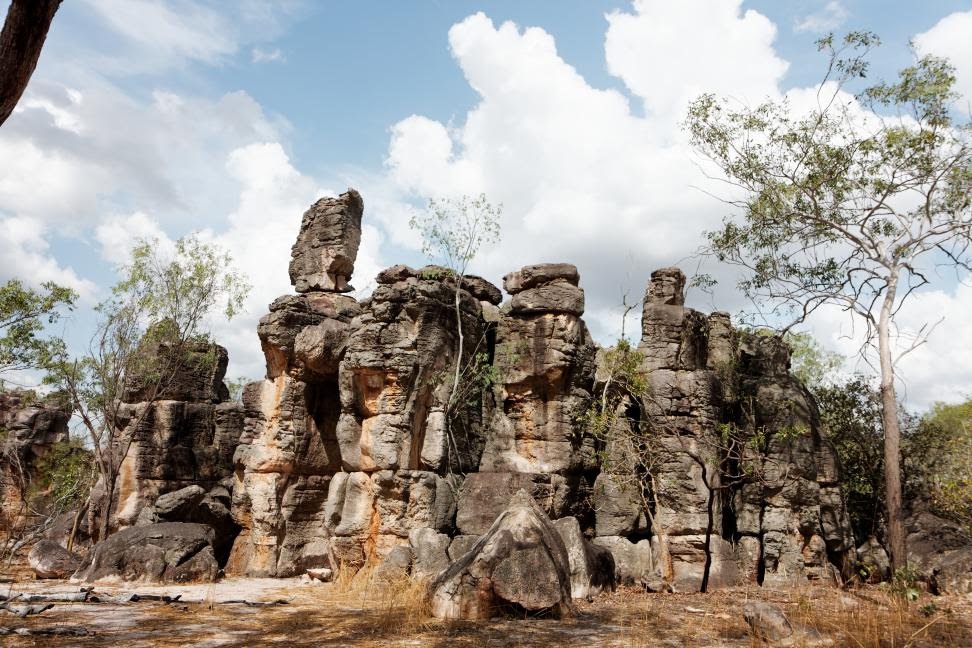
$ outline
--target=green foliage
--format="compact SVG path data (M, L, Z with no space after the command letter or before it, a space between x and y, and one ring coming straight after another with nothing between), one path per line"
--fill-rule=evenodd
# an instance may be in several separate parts
M99 323L85 354L73 359L62 343L54 348L44 364L48 374L47 381L67 393L90 438L99 474L108 485L104 506L110 506L112 487L127 446L115 447L119 441L118 414L126 389L137 385L140 400L152 402L187 368L208 366L215 361L214 350L208 346L207 318L218 311L230 319L241 310L249 288L245 278L233 268L229 254L217 247L190 236L176 242L174 255L165 255L155 242L142 241L133 249L130 263L120 269L121 279L112 289L111 295L96 307ZM106 514L102 519L105 526L109 518Z
M601 364L606 377L599 393L592 397L586 409L576 414L576 424L582 427L605 445L619 440L630 446L636 445L634 438L614 439L617 434L627 435L618 425L626 415L625 411L627 403L640 401L647 396L648 388L647 375L643 369L644 357L642 353L633 348L627 340L622 338L612 347L605 350ZM602 460L607 460L607 456L602 456Z
M888 586L891 593L910 602L915 601L920 597L920 593L919 584L922 579L922 570L916 565L909 563L894 570Z
M12 279L0 286L0 375L8 371L38 367L49 354L56 340L46 340L39 337L45 326L56 322L60 316L60 309L65 308L70 310L78 296L73 290L59 286L51 282L44 283L42 292L24 286L19 280Z
M823 348L811 334L804 332L790 332L785 333L784 340L791 348L791 373L812 391L835 383L838 379L838 374L844 362L844 357L838 354Z
M921 418L905 440L905 488L907 496L926 498L934 513L961 524L972 536L972 398L960 404L936 403L928 413Z
M829 440L836 450L841 466L841 484L855 537L859 539L878 534L884 522L884 461L880 395L863 376L856 376L846 382L815 387L814 393L818 401L822 422L827 432Z
M909 288L928 282L921 266L937 262L964 267L972 234L972 149L969 124L955 122L948 106L954 101L954 68L945 60L926 55L900 72L896 81L863 88L857 99L879 113L870 117L850 104L845 88L867 76L867 53L880 42L869 32L851 32L839 44L832 36L820 40L820 49L829 56L829 64L816 108L805 113L794 110L786 99L737 109L728 100L705 94L692 103L685 123L692 141L746 196L735 203L742 218L728 218L721 229L708 234L708 248L718 259L745 267L749 271L739 284L745 293L777 314L802 319L824 303L835 303L867 318L874 300L889 291L888 278L901 274Z
M461 277L465 275L469 263L483 246L493 244L499 240L502 205L492 205L483 193L475 198L465 196L436 199L430 199L426 210L413 216L410 220L410 227L421 234L423 242L422 252L437 264Z
M41 497L51 502L56 502L60 510L68 509L84 500L94 480L95 472L90 451L86 450L77 440L54 443L35 465L36 473L35 481L31 485L33 498Z

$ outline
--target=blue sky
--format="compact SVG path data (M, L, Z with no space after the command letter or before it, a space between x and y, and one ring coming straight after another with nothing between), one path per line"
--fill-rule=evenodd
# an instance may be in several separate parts
M949 0L881 2L874 0L692 0L476 2L433 0L418 2L111 0L71 0L58 12L37 72L19 109L0 130L0 281L15 275L36 282L50 278L79 287L85 299L67 332L79 344L91 330L87 310L113 281L113 268L136 237L172 239L196 230L229 249L255 284L247 317L215 331L231 353L231 375L259 376L262 363L254 325L274 296L291 291L285 269L302 211L319 195L355 186L364 194L366 231L353 284L365 291L378 268L398 262L422 263L417 238L407 229L408 216L432 194L485 192L504 204L504 243L479 258L475 269L496 282L505 271L537 261L572 261L579 266L587 293L588 323L602 342L616 333L621 294L640 296L652 268L685 261L725 209L698 189L703 181L678 125L688 98L708 89L749 101L812 90L823 68L813 41L828 30L871 29L886 43L873 57L873 75L889 77L912 59L906 43L917 36L923 50L950 56L959 68L960 89L972 97L972 1ZM964 342L962 363L933 343L908 362L908 397L919 406L941 396L956 398L972 392L972 328L960 314L972 293L952 283L928 294L907 323L917 325L930 309L953 313L938 336ZM823 316L811 326L826 345L848 353L853 347L847 322ZM727 282L713 305L731 312L744 307Z

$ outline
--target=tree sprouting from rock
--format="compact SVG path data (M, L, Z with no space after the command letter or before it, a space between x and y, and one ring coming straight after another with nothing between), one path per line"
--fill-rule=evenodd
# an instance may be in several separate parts
M900 462L901 432L895 382L899 359L925 341L935 323L912 332L896 327L896 318L909 297L947 270L961 279L972 267L972 130L968 121L960 122L951 110L956 98L954 67L943 59L925 55L900 72L895 82L873 84L852 97L845 88L868 75L867 53L880 43L870 32L851 32L841 42L828 35L817 43L829 59L814 109L801 113L786 99L743 108L708 93L691 104L686 125L695 148L712 161L733 189L728 201L738 214L727 218L722 228L708 234L707 251L718 259L746 270L739 286L758 306L758 311L783 329L808 317L823 306L835 306L852 315L864 331L865 350L876 351L880 384L889 547L895 568L906 562Z
M446 420L447 430L451 439L451 420L456 410L464 400L462 382L465 377L467 382L476 380L480 364L485 365L480 354L475 354L471 362L464 367L465 337L462 324L461 295L463 280L466 276L469 266L481 249L499 242L502 205L490 203L485 194L481 194L477 197L463 196L430 199L426 210L415 214L410 221L410 226L422 235L422 251L434 263L440 265L452 276L447 279L454 282L454 295L453 306L455 314L457 347Z
M96 307L99 321L86 353L73 357L63 345L52 354L47 364L48 381L66 393L90 440L100 483L100 497L90 503L100 522L100 538L108 536L116 480L132 439L122 433L124 429L137 429L155 402L186 368L187 363L216 362L197 352L200 348L212 349L206 327L208 318L219 312L229 320L239 313L250 287L244 276L234 269L229 253L192 235L178 240L171 255L161 250L156 241L142 241L133 248L130 262L119 270L122 278L112 289L111 295ZM144 406L139 409L135 421L121 421L120 412L126 391L136 386Z

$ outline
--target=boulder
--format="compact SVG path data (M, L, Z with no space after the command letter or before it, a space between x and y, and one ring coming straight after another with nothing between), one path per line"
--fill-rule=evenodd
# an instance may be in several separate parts
M122 529L94 546L74 577L85 582L108 581L177 582L211 582L217 579L218 567L213 549L214 533L210 527L199 524L172 522L166 522Z
M567 550L570 568L572 599L588 599L606 589L615 589L615 566L613 556L606 548L594 545L585 539L576 518L569 516L554 521L553 525L560 535Z
M616 583L624 585L634 585L650 579L653 569L651 545L650 540L641 540L635 543L623 537L615 536L597 537L593 540L594 544L609 551L613 558Z
M504 607L535 613L550 612L558 616L572 613L570 567L568 554L560 535L544 512L524 489L513 496L508 507L473 548L434 580L431 587L431 606L433 615L442 619L480 619L492 617Z
M409 546L398 545L392 548L380 561L374 571L374 578L377 580L394 582L406 578L410 570L412 564L413 554Z
M867 572L869 582L881 582L889 579L891 575L891 565L889 557L885 549L874 536L870 536L867 541L857 548L857 558L859 563Z
M191 512L196 508L206 495L206 491L198 485L193 485L161 495L156 500L153 506L155 516L161 521L185 521Z
M28 555L28 564L38 579L62 579L70 577L81 565L82 558L76 554L69 551L56 542L46 539L42 539L33 545Z
M794 633L794 629L782 610L778 606L762 602L755 601L744 604L743 615L753 634L756 638L771 642L780 642L789 639Z
M352 290L348 284L353 272L361 236L361 221L363 210L363 200L357 191L350 189L336 198L322 198L316 202L304 213L298 238L292 249L292 258L289 269L291 283L299 293L314 291L346 292Z
M518 314L564 313L579 316L583 314L585 305L583 289L564 280L558 280L516 293L511 300L511 313Z
M762 644L767 644L775 646L799 646L809 648L823 648L835 645L834 639L822 635L816 629L789 622L782 609L775 605L758 601L752 601L743 606L743 615L755 640Z
M409 534L409 543L414 558L412 568L412 575L421 578L433 578L449 566L450 561L448 550L452 541L447 535L430 528L413 529Z
M545 263L526 266L517 271L509 273L503 277L503 287L509 294L514 295L531 288L557 281L562 281L573 286L577 286L579 282L579 274L575 265L566 263Z

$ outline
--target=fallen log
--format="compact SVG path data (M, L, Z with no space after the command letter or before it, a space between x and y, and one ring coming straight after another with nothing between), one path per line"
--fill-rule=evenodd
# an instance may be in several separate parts
M15 628L0 626L0 636L8 635L29 636L87 636L91 634L86 628L78 626L63 626L25 628Z
M15 605L7 603L0 606L0 610L17 615L21 618L25 618L26 616L39 614L53 607L53 604L48 603L44 604L28 605Z
M69 603L84 602L89 598L89 591L82 590L78 592L46 593L11 593L8 595L0 594L0 601L13 601L15 600L28 603L45 602Z

